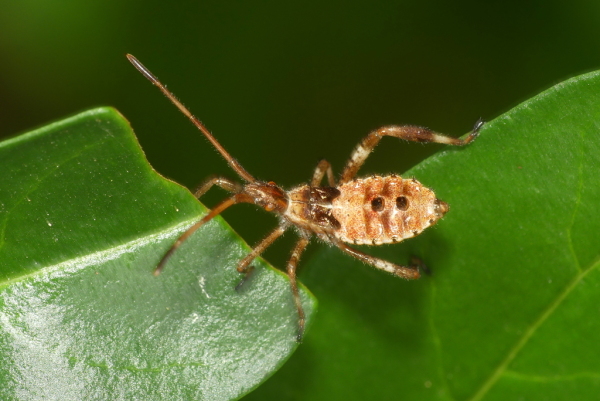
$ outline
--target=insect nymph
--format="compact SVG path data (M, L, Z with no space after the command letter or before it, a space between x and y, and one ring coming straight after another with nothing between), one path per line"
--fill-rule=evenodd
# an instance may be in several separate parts
M313 236L368 264L405 279L416 279L421 276L417 265L402 266L367 254L348 245L353 244L378 245L398 242L418 235L426 228L436 223L448 210L448 205L436 197L433 191L425 187L414 179L404 179L396 175L355 178L356 174L374 148L385 135L416 142L432 142L453 145L466 145L476 138L483 123L480 119L470 134L464 139L451 138L436 133L426 128L415 126L385 126L371 132L357 145L342 172L340 179L336 182L330 163L325 160L320 161L309 184L301 185L286 191L275 183L258 180L246 171L223 147L201 122L145 67L133 55L127 55L128 59L142 74L162 91L167 97L207 138L244 182L241 184L223 177L214 177L205 182L194 195L199 198L216 184L232 194L180 236L164 256L153 273L159 275L169 258L184 241L203 225L232 205L239 203L252 203L278 215L281 223L238 263L237 271L247 274L251 269L251 263L257 257L288 229L294 227L300 236L294 248L286 268L298 314L298 342L302 338L305 322L305 317L297 287L296 270L299 259ZM322 187L322 181L326 176L328 185Z

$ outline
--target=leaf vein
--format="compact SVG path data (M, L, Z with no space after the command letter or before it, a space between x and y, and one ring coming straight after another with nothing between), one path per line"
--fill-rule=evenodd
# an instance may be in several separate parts
M513 379L525 381L543 383L547 383L561 381L572 381L580 379L592 379L596 380L600 379L600 373L596 372L586 372L588 371L574 373L570 374L556 375L550 375L546 376L542 375L527 374L510 370L506 370L504 373L505 376Z
M600 258L591 264L589 268L583 270L573 278L556 298L524 332L523 334L509 351L506 357L502 360L498 366L484 382L479 389L470 399L470 401L480 401L507 370L509 365L516 357L520 351L543 323L547 320L558 307L585 277L592 271L600 266Z
M435 308L436 290L435 283L432 279L431 284L431 312L429 315L429 323L433 342L437 356L438 373L443 391L443 394L447 395L449 400L455 400L451 392L446 379L446 374L444 369L442 345L435 323L434 314L435 316Z

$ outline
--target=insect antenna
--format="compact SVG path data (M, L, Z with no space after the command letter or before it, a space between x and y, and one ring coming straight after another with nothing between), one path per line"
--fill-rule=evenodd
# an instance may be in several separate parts
M166 86L161 83L156 76L151 73L144 65L131 54L125 55L132 64L140 73L161 90L161 91L184 115L188 117L191 121L205 136L225 159L233 170L244 180L250 182L254 182L257 180L244 169L240 163L230 155L205 126L201 121L197 118L176 98L174 94L167 89Z

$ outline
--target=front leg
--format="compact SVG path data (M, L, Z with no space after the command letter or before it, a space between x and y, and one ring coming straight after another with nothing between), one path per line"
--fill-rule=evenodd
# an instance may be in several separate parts
M251 252L238 263L237 269L239 273L243 273L244 276L240 282L235 286L235 290L239 291L248 279L255 268L250 264L260 255L278 238L284 233L287 227L286 225L280 225L266 237L257 245L253 248Z
M471 133L464 139L453 138L442 135L423 127L406 125L407 126L388 126L382 127L370 133L357 145L345 167L340 180L339 185L346 183L353 179L370 154L384 136L391 136L410 141L427 143L428 142L438 143L459 146L465 145L471 142L477 137L484 122L480 119L476 123Z
M216 185L224 189L229 192L234 193L238 193L242 191L243 187L242 185L236 182L230 180L224 177L216 176L211 176L202 184L197 189L194 194L196 198L199 198L207 192L211 188Z
M247 273L250 268L250 264L259 256L278 238L283 235L287 228L287 225L280 225L274 230L257 245L253 248L251 252L239 262L237 268L238 272L243 273Z
M165 254L158 264L153 273L156 277L160 274L169 259L172 255L181 245L184 242L197 230L229 207L237 203L243 203L244 199L237 194L229 198L228 198L209 211L202 219L190 227L182 234L180 236Z

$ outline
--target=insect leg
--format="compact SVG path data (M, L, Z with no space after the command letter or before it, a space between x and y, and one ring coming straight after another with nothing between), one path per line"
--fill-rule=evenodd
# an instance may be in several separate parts
M459 146L465 145L473 141L479 134L479 132L484 123L480 118L476 123L471 133L465 139L453 138L442 135L423 127L406 125L407 126L385 126L371 132L359 143L353 151L349 160L344 169L340 180L339 185L343 184L353 179L370 154L384 136L388 136L395 137L409 141L420 142L426 143L431 142Z
M331 164L327 160L323 159L318 163L316 168L310 185L314 187L320 185L323 178L327 173L328 183L330 187L335 187L335 180L331 166Z
M217 176L213 176L208 178L204 183L200 185L194 194L198 199L207 192L212 186L216 185L224 189L229 192L236 193L240 192L244 188L241 184L232 181L226 178Z
M297 284L296 275L296 268L301 255L306 248L309 242L309 237L303 237L298 240L292 252L292 253L287 265L287 273L289 277L291 289L298 313L298 326L297 341L301 343L305 327L305 314L302 306Z
M247 274L242 280L236 287L236 290L240 288L246 280L249 274L253 269L251 265L252 261L261 254L278 238L284 233L287 228L287 225L280 225L274 230L257 245L253 249L250 253L239 262L237 268L238 272Z
M168 260L184 241L194 233L198 229L206 223L234 204L244 202L244 199L237 194L221 202L199 221L189 228L180 236L166 253L158 264L153 273L156 277L160 274Z
M245 273L252 261L261 254L278 238L284 233L287 228L288 227L284 225L280 225L274 230L266 237L243 259L238 263L237 270L241 273Z
M406 266L398 265L376 257L364 253L349 246L338 239L330 237L331 242L340 249L350 255L363 262L407 280L416 279L420 278L419 265L411 266Z

